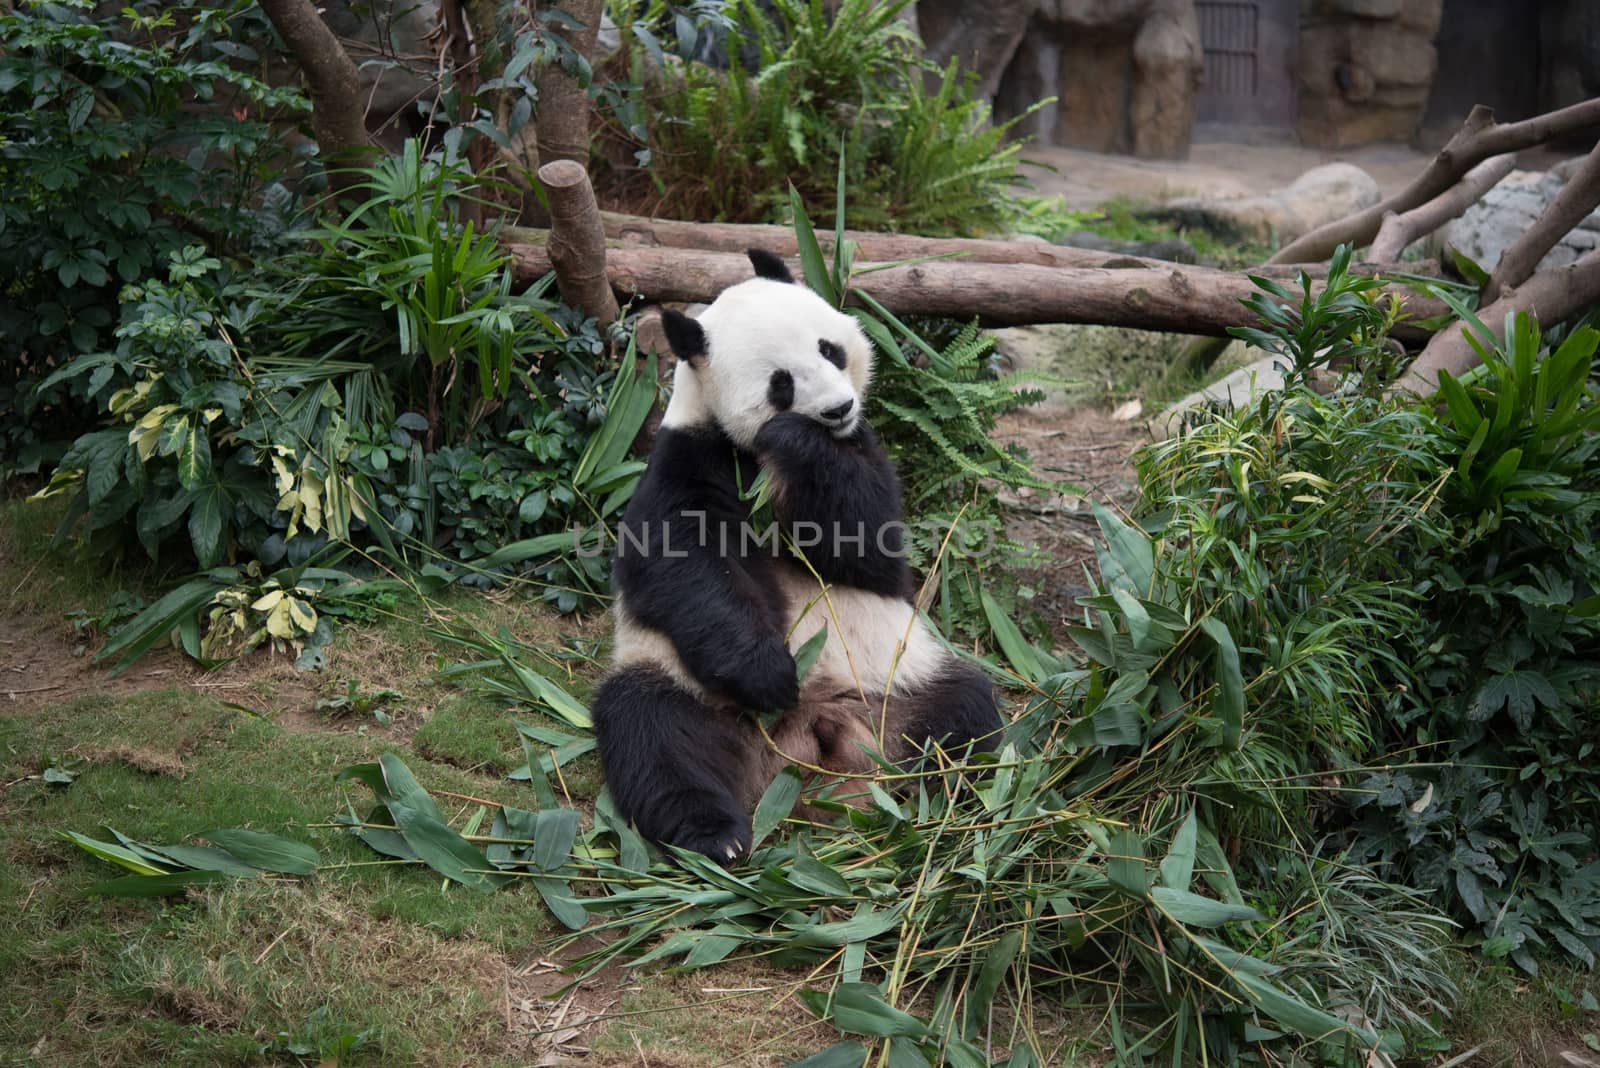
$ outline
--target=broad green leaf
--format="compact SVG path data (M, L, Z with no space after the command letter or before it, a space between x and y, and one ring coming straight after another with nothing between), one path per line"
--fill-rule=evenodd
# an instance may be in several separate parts
M806 991L801 996L812 1009L842 1032L883 1037L906 1037L922 1040L930 1035L926 1024L905 1012L886 1003L877 985L866 983L840 983L829 997L817 991Z
M1113 887L1138 900L1145 900L1149 891L1149 873L1146 865L1142 837L1130 829L1123 828L1116 831L1111 837L1111 849L1107 859L1107 879Z
M183 489L196 492L211 474L212 466L209 433L205 425L192 421L188 424L183 443L178 454L178 477Z
M1154 571L1154 554L1150 539L1146 534L1130 526L1102 505L1094 504L1094 514L1107 544L1100 554L1102 580L1108 589L1123 588L1139 597L1151 596Z
M1219 926L1226 923L1260 919L1259 912L1248 906L1227 903L1173 887L1159 886L1150 890L1151 898L1158 908L1176 922L1189 926L1206 928Z
M176 844L155 847L156 851L165 856L175 863L189 869L211 871L237 878L256 878L262 874L262 869L244 862L222 849L199 846Z
M1044 655L1025 639L1021 632L990 594L986 591L979 591L982 606L991 630L1014 671L1026 681L1035 682L1041 681L1053 673Z
M298 875L308 875L314 873L320 862L320 855L311 846L264 832L247 829L225 829L206 832L201 836L239 861L261 870Z
M790 200L793 217L793 227L797 241L798 251L807 285L819 296L835 307L840 306L842 295L834 290L829 269L798 190L791 183L790 190Z
M510 877L492 870L492 866L484 854L441 820L393 798L386 803L401 833L426 865L445 877L479 891L491 891L506 882Z
M825 621L815 633L800 646L793 656L797 671L797 680L802 684L824 649L828 636L828 626Z
M1195 811L1192 807L1172 840L1166 857L1159 863L1163 886L1186 891L1191 883L1196 853L1197 837L1197 821Z
M1378 1044L1378 1037L1369 1030L1356 1027L1342 1019L1308 1004L1257 975L1242 971L1233 973L1233 980L1258 1009L1275 1022L1288 1030L1308 1039L1316 1039L1347 1033L1355 1036L1365 1046L1372 1047Z
M786 766L766 789L754 813L753 824L752 850L761 844L791 812L801 793L802 781L796 768Z
M165 874L164 870L136 852L123 846L96 840L71 831L61 832L62 836L91 854L140 875L156 875Z
M566 863L570 856L579 825L579 813L571 809L558 809L538 812L535 822L533 864L542 871L554 872Z
M536 876L533 880L543 902L557 920L570 930L581 930L587 923L589 918L586 908L572 896L570 888L566 881L547 876ZM510 876L500 876L503 881Z
M1217 687L1212 706L1222 727L1221 741L1224 748L1236 749L1240 746L1245 706L1245 687L1238 650L1226 625L1213 616L1199 621L1200 629L1211 638L1216 648L1213 664Z
M968 995L965 1010L967 1023L966 1034L976 1035L981 1033L981 1025L986 1020L994 999L1002 981L1018 955L1022 940L1022 930L1014 927L1005 932L996 944L983 956L983 963Z
M892 908L877 910L863 910L848 920L792 927L791 941L796 945L812 947L838 947L882 936L901 923L905 905L901 904Z
M98 883L86 889L83 893L94 896L136 897L145 898L170 896L183 893L188 887L206 885L229 878L225 873L213 870L187 870L153 875L132 875Z
M905 1037L895 1037L890 1040L887 1064L889 1068L931 1068L930 1063L918 1047L917 1043Z
M867 1058L867 1049L861 1042L853 1040L847 1040L835 1044L815 1054L789 1064L788 1068L862 1068Z

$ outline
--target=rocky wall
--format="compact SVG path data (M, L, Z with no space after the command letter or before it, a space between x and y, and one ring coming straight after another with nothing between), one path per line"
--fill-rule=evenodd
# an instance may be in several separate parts
M1302 143L1325 148L1340 148L1380 141L1410 142L1420 126L1437 66L1434 39L1440 24L1444 0L1305 0L1299 40L1297 132Z

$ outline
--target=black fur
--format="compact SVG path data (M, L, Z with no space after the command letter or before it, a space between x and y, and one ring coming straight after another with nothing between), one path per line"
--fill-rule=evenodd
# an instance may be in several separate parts
M795 279L782 258L764 249L753 248L746 251L757 277L793 284Z
M675 355L692 363L705 356L707 351L705 333L697 321L673 309L665 309L662 314L662 323L669 346Z
M661 429L647 469L624 514L613 574L629 613L640 622L668 635L688 671L708 690L725 695L752 712L791 709L798 699L796 669L784 639L785 608L771 572L776 565L770 549L745 537L748 507L739 497L738 486L751 484L758 470L753 457L740 454L720 430Z
M792 406L794 398L794 384L792 375L787 370L778 370L773 372L769 380L768 401L776 411L783 412L789 410Z
M821 528L823 544L805 552L808 560L824 580L885 595L907 597L913 592L910 571L904 552L899 480L870 426L862 419L848 438L838 440L824 424L792 411L772 418L757 435L755 445L760 461L771 468L779 490L776 498L779 520L788 526L793 540L808 535L795 524L812 523Z
M958 757L970 743L975 751L992 751L1000 747L1003 724L998 712L993 685L980 668L957 659L940 675L915 694L898 700L915 703L901 720L901 728L907 738L918 745L924 740L938 743L946 752Z
M846 354L841 346L826 339L819 339L818 345L820 355L829 362L839 369L844 369L847 362Z
M752 739L731 716L718 714L661 672L636 666L610 675L600 686L592 703L598 751L614 804L649 839L693 849L724 863L747 853L752 834L748 803L740 795L740 775L760 739Z

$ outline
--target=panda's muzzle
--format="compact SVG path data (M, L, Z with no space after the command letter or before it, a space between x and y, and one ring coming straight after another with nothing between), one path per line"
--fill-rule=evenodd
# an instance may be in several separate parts
M850 398L845 401L833 407L824 410L819 413L822 420L835 424L842 424L855 406L855 398Z

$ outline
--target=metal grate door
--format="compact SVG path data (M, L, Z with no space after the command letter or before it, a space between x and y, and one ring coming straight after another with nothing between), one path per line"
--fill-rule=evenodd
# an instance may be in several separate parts
M1295 114L1295 96L1292 72L1298 34L1299 0L1195 0L1204 60L1204 73L1199 112L1199 121L1226 125L1284 127L1292 125Z

